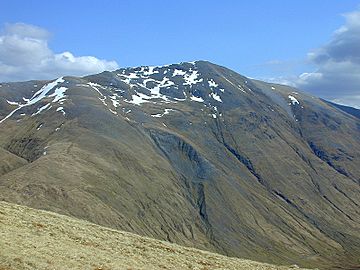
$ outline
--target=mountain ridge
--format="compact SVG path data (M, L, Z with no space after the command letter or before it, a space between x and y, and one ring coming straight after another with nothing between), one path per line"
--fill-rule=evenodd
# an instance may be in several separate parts
M357 234L359 227L360 142L357 138L360 132L359 120L346 115L318 98L304 94L293 88L252 80L223 67L202 61L157 67L140 67L113 71L82 77L63 77L52 89L47 82L31 82L0 85L0 119L14 113L1 123L0 150L7 155L0 167L0 199L86 219L99 224L181 244L266 262L296 264L303 266L329 268L345 262L356 265L359 252L360 240Z

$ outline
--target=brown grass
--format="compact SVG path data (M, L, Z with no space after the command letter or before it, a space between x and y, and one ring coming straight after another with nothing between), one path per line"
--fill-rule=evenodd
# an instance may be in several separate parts
M37 210L0 201L0 270L47 269L75 269L109 270L124 269L132 270L145 269L181 269L204 270L224 269L231 270L288 270L290 267L265 264L236 258L231 258L208 252L190 248L185 248L181 246L120 231L105 228L85 221L79 220L49 212Z

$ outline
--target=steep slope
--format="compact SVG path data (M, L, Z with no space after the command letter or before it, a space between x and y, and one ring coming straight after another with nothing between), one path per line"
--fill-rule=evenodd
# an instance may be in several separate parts
M9 164L8 169L3 169L0 178L0 199L86 219L99 224L181 244L219 252L224 254L274 263L298 264L303 266L332 268L358 265L360 256L360 186L360 119L344 113L321 100L285 86L269 84L249 79L230 70L204 61L157 67L145 67L122 69L81 78L67 77L50 82L40 81L1 85L0 92L0 148L9 157L0 162Z
M327 103L343 111L344 112L345 112L358 118L360 118L360 109L358 109L351 107L327 101Z
M36 210L22 206L0 202L0 269L8 270L25 269L92 269L96 270L125 269L190 269L263 270L281 270L300 269L296 266L277 266L223 256L217 254L191 248L187 248L161 241L103 227L84 221L59 215L54 213Z

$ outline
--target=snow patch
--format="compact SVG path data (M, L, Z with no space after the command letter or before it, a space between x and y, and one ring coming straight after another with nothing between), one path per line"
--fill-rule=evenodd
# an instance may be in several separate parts
M291 101L292 105L299 104L300 104L298 100L293 96L292 95L288 95L288 97Z
M208 81L209 87L218 87L218 84L212 79Z
M114 114L117 115L117 112L109 108L109 111Z
M111 96L110 97L110 98L112 102L114 107L117 108L120 104L120 103L116 98L118 97L115 95Z
M16 105L19 106L20 105L19 102L15 102L7 100L6 100L8 104L12 105Z
M145 71L142 73L146 76L147 76L158 73L160 72L158 71L153 70L157 67L154 66L149 66L147 71Z
M48 92L50 91L60 83L62 83L65 81L62 76L56 80L52 82L47 84L37 91L30 100L25 106L33 105L45 97Z
M49 97L54 97L53 101L51 102L55 103L64 98L65 97L65 93L68 88L66 87L58 87L60 88L56 88L53 94L49 95Z
M130 79L135 79L139 78L136 73L130 73L130 74L126 76L127 75L123 75L129 78Z
M51 107L50 103L47 104L39 108L37 112L34 113L30 116L34 116L39 114L43 111L47 109L50 109Z
M150 95L146 95L141 93L136 92L136 95L132 95L132 100L126 100L124 101L130 103L134 104L139 105L146 102L151 102L148 100L155 99L161 99L167 103L171 102L166 95L161 94L160 92L161 88L166 88L171 86L175 84L175 83L165 76L161 81L157 81L153 79L148 79L143 81L143 83L137 83L144 88L145 88L150 91ZM152 88L148 88L146 85L147 81L153 81L157 83L157 85L156 86Z
M54 87L60 83L63 83L64 81L63 77L61 77L56 80L45 85L39 90L29 99L27 100L25 104L21 104L19 103L17 108L9 113L9 114L2 119L0 120L0 124L10 117L16 112L22 108L25 107L33 105L44 98L48 92L52 90Z
M157 118L162 117L167 114L168 114L172 111L175 111L172 109L165 109L163 113L155 114L150 116Z
M238 85L238 87L243 93L247 93L246 92L242 86L240 85ZM250 89L249 88L249 90L250 90Z
M17 108L10 112L7 116L0 120L0 123L4 122L4 121L10 117L17 111L24 107L33 105L43 99L48 93L50 91L60 83L63 83L64 81L63 77L61 77L56 80L45 85L39 90L29 99L25 99L23 100L27 102L24 104L18 104L18 108ZM35 115L39 113L39 111L36 113L32 115Z
M193 101L199 102L203 103L204 101L204 99L200 97L197 97L192 95L191 97L190 95L190 99Z
M209 96L213 98L215 100L219 102L222 102L221 97L215 93L210 93Z
M137 93L134 95L132 95L132 100L130 101L125 100L126 102L137 105L141 105L143 103L150 102L148 101L149 97L149 96L146 95L141 93Z
M61 106L57 108L56 111L58 112L62 112L64 116L66 114L63 107Z
M175 69L172 75L172 77L174 77L179 75L180 76L184 76L186 73L186 71Z
M102 94L102 92L98 89L100 88L105 89L104 87L96 83L89 82L88 85L90 85L90 87L91 87L96 91L97 91L100 96L101 97L98 97L101 102L106 106L107 106L107 103L105 102L106 98L106 96Z
M198 83L203 81L203 79L202 78L198 79L199 76L198 71L195 70L190 73L192 74L185 74L184 77L185 83L182 85L190 85L188 86L194 85Z

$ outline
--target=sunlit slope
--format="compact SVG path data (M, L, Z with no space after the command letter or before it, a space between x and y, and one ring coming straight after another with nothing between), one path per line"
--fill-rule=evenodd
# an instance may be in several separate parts
M299 268L277 266L223 256L218 254L181 246L161 241L103 227L81 220L57 214L8 203L0 202L0 269L4 270L45 269L102 269L106 270L123 269L191 269L264 270L282 270Z

